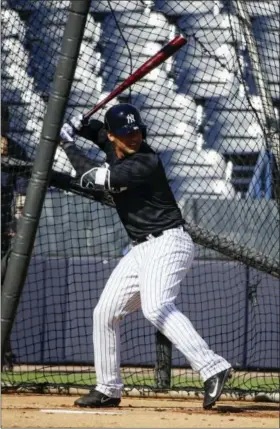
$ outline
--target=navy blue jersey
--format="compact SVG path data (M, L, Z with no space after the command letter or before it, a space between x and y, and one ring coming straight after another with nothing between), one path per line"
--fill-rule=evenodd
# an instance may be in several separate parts
M111 188L125 188L127 189L119 193L112 193L118 214L128 234L132 240L142 240L150 234L157 234L165 230L177 227L184 224L181 212L176 202L167 180L163 166L159 157L149 146L143 139L139 151L135 153L128 155L121 159L116 156L112 142L107 138L107 134L103 127L103 123L96 120L91 120L88 126L83 127L79 134L83 137L94 142L106 155L106 161L110 166L110 182ZM96 163L88 158L72 143L68 143L64 145L65 151L78 176L82 176L86 172L96 166Z

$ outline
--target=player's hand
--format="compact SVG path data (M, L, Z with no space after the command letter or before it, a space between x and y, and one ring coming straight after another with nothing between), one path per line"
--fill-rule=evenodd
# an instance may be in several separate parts
M85 117L81 114L79 115L74 117L69 120L70 124L77 132L81 130L82 128L88 124L88 120L84 118Z
M61 144L69 142L73 142L76 134L76 130L75 129L72 125L68 123L64 123L62 127L60 132L60 136Z

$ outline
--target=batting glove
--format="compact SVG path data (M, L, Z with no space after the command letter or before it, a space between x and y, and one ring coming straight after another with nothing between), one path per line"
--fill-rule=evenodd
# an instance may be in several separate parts
M62 143L71 142L73 142L76 132L73 126L68 123L64 123L64 124L61 129L60 134L60 138Z
M87 126L87 120L85 120L82 114L79 115L74 117L70 119L70 125L75 129L73 130L80 131L86 124Z

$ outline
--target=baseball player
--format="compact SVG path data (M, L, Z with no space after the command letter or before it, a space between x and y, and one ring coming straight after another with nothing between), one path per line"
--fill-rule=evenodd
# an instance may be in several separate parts
M123 103L111 107L105 114L104 122L92 119L86 122L80 117L75 117L63 125L60 135L62 145L80 180L80 185L84 188L105 190L111 193L119 216L132 242L132 248L121 260L112 273L102 293L93 315L93 335L97 384L96 388L75 401L75 405L82 407L114 407L120 404L123 385L120 375L120 322L125 316L141 307L145 317L183 353L193 369L199 373L204 383L205 392L203 405L205 409L211 408L220 397L225 383L230 375L231 364L222 357L214 353L196 331L189 319L178 310L175 305L181 282L190 268L194 257L194 246L190 236L184 228L184 221L168 183L163 166L158 156L149 146L146 141L146 127L141 118L140 113L133 105ZM106 164L98 167L75 146L74 141L76 133L91 141L106 153Z

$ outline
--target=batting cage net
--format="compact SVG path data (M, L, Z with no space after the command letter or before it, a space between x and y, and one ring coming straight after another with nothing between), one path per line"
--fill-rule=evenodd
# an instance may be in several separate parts
M103 121L105 111L114 103L129 102L138 107L147 126L148 142L161 157L172 189L182 211L188 229L196 244L195 262L182 284L177 304L212 348L232 363L236 373L227 385L227 392L241 395L274 394L279 390L279 364L279 126L280 86L279 65L279 1L271 1L103 0L92 0L64 120L87 112L148 59L179 33L189 40L179 51L96 113L94 117ZM53 174L46 196L26 281L2 368L2 388L28 387L33 390L87 388L95 384L92 337L92 311L112 270L130 247L130 241L119 219L109 194L83 195L75 184L75 172L64 151L58 146L53 165ZM2 275L24 201L59 54L70 2L57 0L1 0L2 72L1 92L2 216ZM175 391L198 392L202 389L202 382L179 352L173 348L170 386L162 384L159 375L158 334L138 310L121 323L121 352L122 374L127 391L153 392L162 387ZM105 156L92 143L79 137L77 143L87 156L102 164Z

